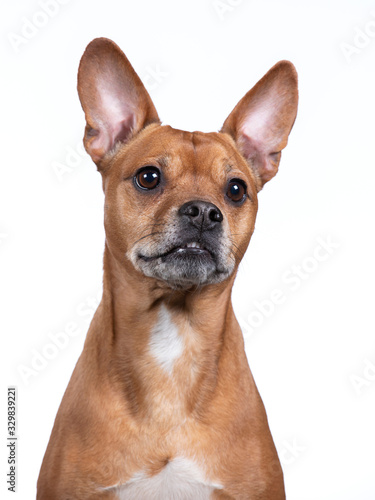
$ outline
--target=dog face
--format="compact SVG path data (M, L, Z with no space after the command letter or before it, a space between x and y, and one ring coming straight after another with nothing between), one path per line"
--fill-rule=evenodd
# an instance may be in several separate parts
M113 42L105 39L96 39L89 45L81 61L78 78L78 88L87 123L85 138L85 147L102 173L105 196L105 223L107 244L119 262L132 267L143 275L160 280L172 288L186 288L222 282L234 273L246 249L253 231L257 209L257 192L277 171L281 153L296 116L297 100L296 74L292 64L285 62L279 63L241 100L229 116L220 133L185 132L161 125L151 99L125 56Z
M162 280L177 288L216 283L224 280L233 272L246 248L254 226L257 207L256 183L246 162L237 151L233 141L224 134L189 133L158 125L150 125L126 146L120 148L105 176L106 207L105 220L107 239L118 247L119 253L131 261L134 267L147 276Z

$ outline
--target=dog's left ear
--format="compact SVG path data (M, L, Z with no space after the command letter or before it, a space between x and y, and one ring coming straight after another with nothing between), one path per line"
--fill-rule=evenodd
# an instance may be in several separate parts
M297 74L293 64L288 61L280 61L242 98L225 121L221 131L231 135L235 141L239 150L249 162L255 173L258 181L258 191L277 173L282 151L287 144L289 134L292 128L297 114L298 94Z
M100 170L101 160L120 142L126 142L144 127L152 123L160 123L159 117L148 93L137 74L120 48L111 40L104 38L97 38L88 45L81 59L78 74L78 93L85 115L87 124L85 129L84 144L87 151Z

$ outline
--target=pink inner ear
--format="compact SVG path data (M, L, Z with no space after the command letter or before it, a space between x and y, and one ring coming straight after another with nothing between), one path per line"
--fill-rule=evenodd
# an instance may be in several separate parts
M113 148L118 141L125 141L130 135L135 125L135 108L129 100L124 95L124 89L118 89L116 83L112 86L109 78L106 82L100 81L97 88L98 96L96 108L93 112L92 116L97 133L90 142L91 153L98 159Z
M283 122L281 119L282 111L280 100L268 96L268 99L260 100L253 105L247 113L240 124L238 141L242 152L251 162L253 166L260 178L262 183L268 182L277 172L281 154L280 151L286 146L287 140L287 136Z
M278 159L275 163L273 154L269 154L264 148L262 142L257 142L254 138L250 137L246 134L243 134L239 139L239 146L242 153L251 163L262 180L263 183L268 181L276 174L278 162L281 153L276 154Z
M297 75L293 65L287 61L280 61L241 99L227 118L224 123L222 130L232 136L242 154L251 161L251 165L257 176L259 183L259 189L277 173L282 150L287 144L288 136L293 126L296 115L298 100Z
M134 120L131 115L127 121L120 122L113 126L109 123L107 127L99 125L99 129L98 133L92 133L92 138L89 142L90 153L95 162L99 160L108 152L112 150L117 142L125 142L132 132L134 124Z
M118 142L126 142L135 134L150 123L160 123L158 115L150 97L138 76L124 54L114 42L105 38L96 38L88 45L81 59L78 74L78 91L83 110L86 118L86 126L84 142L86 150L97 164L111 151Z
M262 154L266 155L277 152L281 149L280 144L283 138L283 131L279 129L279 122L280 104L272 98L264 102L260 101L250 110L241 124L239 131L243 138L243 146L247 151L246 156L251 156L257 154Z

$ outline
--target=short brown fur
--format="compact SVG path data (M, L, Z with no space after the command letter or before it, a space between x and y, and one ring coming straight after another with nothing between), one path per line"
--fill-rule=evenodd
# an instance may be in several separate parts
M266 414L247 362L242 334L231 305L231 291L238 266L253 233L258 204L257 193L277 170L281 151L294 122L297 103L296 73L291 63L283 62L273 68L236 107L219 133L184 132L161 124L150 98L130 64L114 43L104 39L97 39L91 43L82 59L79 75L79 93L87 121L85 145L102 175L105 195L105 218L106 240L104 256L103 298L91 324L84 347L60 406L38 480L38 500L66 499L118 499L118 492L111 486L125 483L141 469L153 477L176 457L181 455L205 464L205 475L223 486L212 492L211 498L223 499L280 500L285 498L282 471L268 426ZM201 200L214 204L224 215L226 227L232 238L233 271L223 281L202 286L179 287L143 274L134 264L132 251L142 237L156 247L160 234L171 222L176 209L190 200ZM156 323L161 304L167 307L185 344L183 355L175 361L172 378L157 364L148 351L150 332ZM253 148L254 139L240 128L257 103L275 82L277 86L273 98L288 99L272 126L272 143ZM155 165L163 171L165 183L157 194L141 193L134 188L134 172L143 165ZM112 114L103 109L103 99L109 98L108 110L112 104L112 95L99 96L98 89L106 79L116 88L125 87L123 116L118 119L116 105ZM247 184L248 198L241 209L225 200L222 187L233 177L242 179Z

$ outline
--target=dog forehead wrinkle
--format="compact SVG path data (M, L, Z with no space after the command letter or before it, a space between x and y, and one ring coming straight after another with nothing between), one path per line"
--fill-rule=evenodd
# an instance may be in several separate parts
M217 133L207 133L198 131L192 132L175 129L169 126L160 126L150 129L150 135L144 138L147 144L139 144L137 151L145 157L161 159L160 167L168 169L172 168L179 175L186 172L195 175L199 172L210 172L217 169L224 172L227 160L233 155L232 147Z
M221 140L218 134L214 133L210 133L194 132L193 135L194 148L198 156L198 160L199 164L204 165L206 169L212 168L216 165L220 170L227 171L228 167L232 169L231 162L235 161L235 151Z

